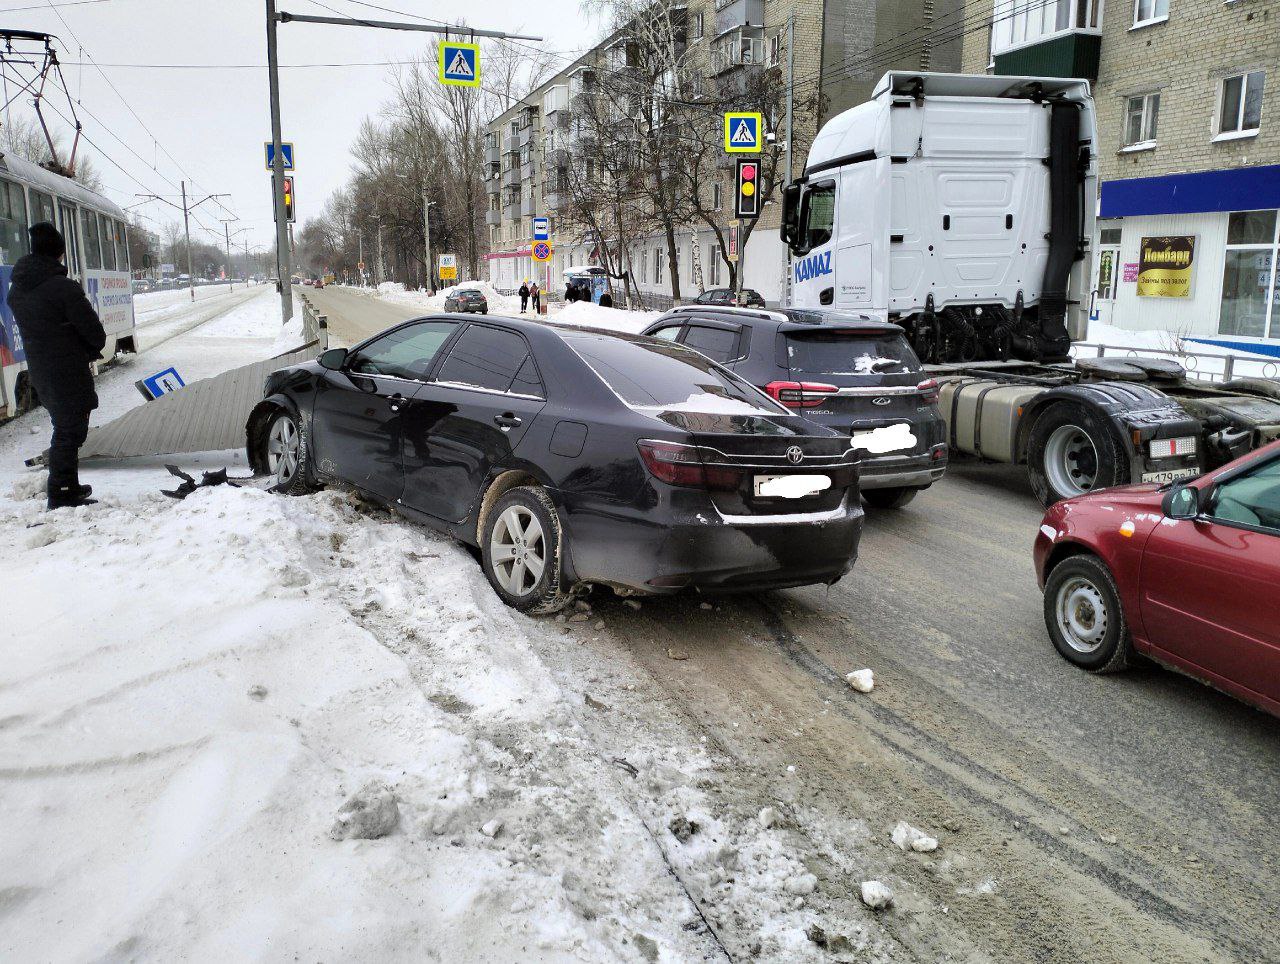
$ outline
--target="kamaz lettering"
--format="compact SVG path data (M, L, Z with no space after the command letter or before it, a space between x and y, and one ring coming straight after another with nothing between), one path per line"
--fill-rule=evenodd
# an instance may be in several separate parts
M804 258L796 262L794 269L796 283L832 273L831 262L831 252L827 251Z

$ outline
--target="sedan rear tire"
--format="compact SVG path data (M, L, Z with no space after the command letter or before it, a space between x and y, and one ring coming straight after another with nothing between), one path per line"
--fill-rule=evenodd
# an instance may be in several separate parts
M302 494L309 489L306 439L301 430L297 417L290 412L280 410L273 416L262 438L263 449L262 462L276 479L270 490L291 495Z
M564 549L562 528L554 504L542 487L521 486L504 493L493 506L486 518L480 540L484 572L493 589L506 604L520 611L538 615L559 612L572 598L561 589L561 557Z
M1049 635L1060 654L1076 666L1095 673L1110 673L1127 669L1133 660L1132 642L1114 578L1105 564L1097 556L1082 554L1065 559L1052 570L1046 582L1044 597L1044 616Z
M921 490L920 488L893 487L879 489L863 490L861 494L867 504L878 509L896 509L904 507L912 501Z

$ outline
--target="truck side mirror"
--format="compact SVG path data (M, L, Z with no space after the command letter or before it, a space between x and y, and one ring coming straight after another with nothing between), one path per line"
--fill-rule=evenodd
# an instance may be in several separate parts
M797 182L784 187L782 194L782 209L780 229L780 238L790 247L795 247L799 235L801 186Z

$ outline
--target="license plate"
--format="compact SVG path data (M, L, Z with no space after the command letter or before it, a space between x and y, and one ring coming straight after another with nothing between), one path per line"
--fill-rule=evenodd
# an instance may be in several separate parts
M1140 480L1144 483L1153 483L1162 484L1186 478L1190 478L1199 474L1199 470L1195 468L1183 468L1185 469L1168 470L1143 474Z
M759 475L754 477L754 493L757 497L774 498L802 498L814 495L831 487L831 480L829 476L816 474L793 474L789 475Z

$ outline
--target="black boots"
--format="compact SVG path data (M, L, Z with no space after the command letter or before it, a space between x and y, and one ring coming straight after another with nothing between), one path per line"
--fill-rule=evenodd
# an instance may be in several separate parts
M92 491L92 486L78 484L74 486L56 486L50 485L48 492L47 511L51 511L56 509L96 504L97 500L90 498Z

